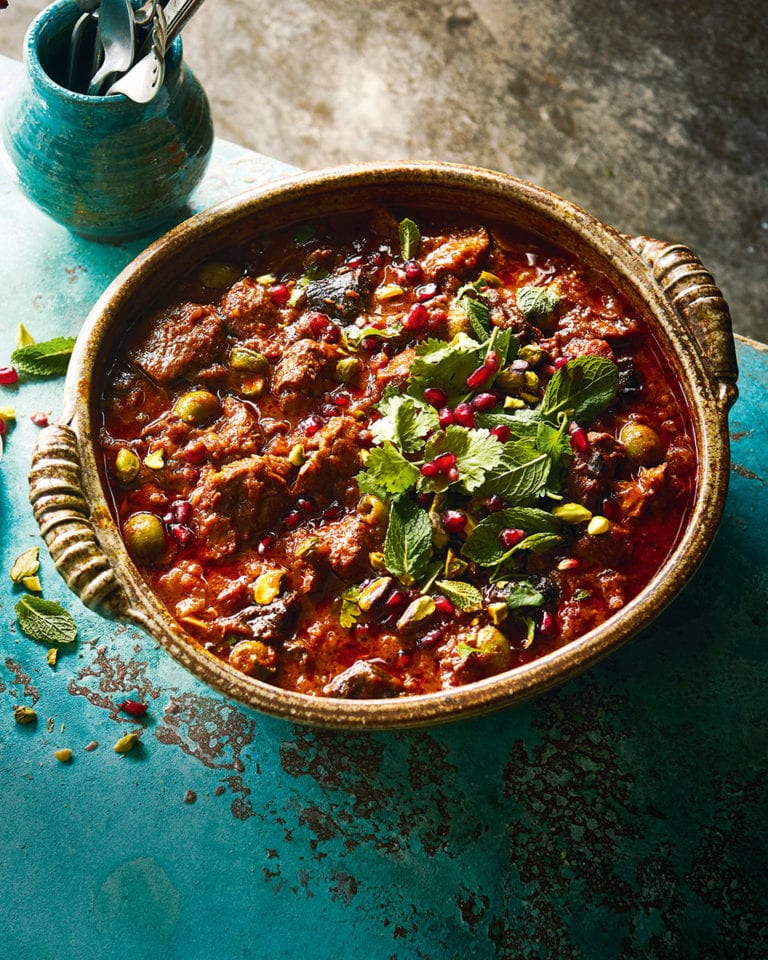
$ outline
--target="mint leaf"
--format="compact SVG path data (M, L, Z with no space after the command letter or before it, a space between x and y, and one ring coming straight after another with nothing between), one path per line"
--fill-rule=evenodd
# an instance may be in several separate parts
M477 588L463 581L437 580L435 585L443 595L453 602L457 609L463 612L472 612L482 609L482 594Z
M459 301L459 304L468 316L470 323L475 334L480 340L485 340L491 334L490 311L488 305L481 299L474 299L464 295Z
M421 475L418 467L406 460L390 441L386 441L383 446L371 449L366 461L365 470L360 472L356 477L360 491L377 494L381 490L394 494L401 494L416 484Z
M70 613L56 602L25 594L14 607L20 628L30 638L44 642L50 646L75 642L77 635L77 627Z
M453 453L456 457L456 465L459 475L459 482L466 492L471 492L481 486L488 472L494 469L500 461L503 449L501 444L484 429L469 429L456 425L451 425L445 430L432 435L425 446L424 457L428 462L445 453ZM439 491L447 488L448 483L444 476L432 478L423 478L421 489L429 491Z
M557 519L547 512L536 508L524 507L513 507L490 515L478 524L468 537L461 551L463 555L483 566L491 566L499 563L521 548L528 541L533 541L531 545L535 546L539 542L532 539L541 533L550 536L555 535L558 528ZM501 531L508 528L525 530L529 536L511 550L504 548L499 541Z
M482 496L497 495L512 505L523 505L532 501L544 490L550 471L550 459L545 453L541 453L525 442L506 443L502 450L502 457L500 463L494 471L488 475L479 492Z
M383 415L381 419L371 424L370 431L379 442L390 441L400 447L404 452L412 453L420 449L424 436L439 427L439 420L436 410L431 406L423 404L410 396L386 391L378 405L378 409Z
M526 286L518 289L516 293L516 301L518 308L525 319L535 322L544 318L556 308L560 300L560 292L555 286L545 287Z
M546 420L553 421L562 413L581 424L587 424L608 407L614 398L618 389L618 369L615 363L607 358L592 356L576 357L556 371L548 385L541 406L541 416Z
M515 581L509 583L505 589L504 598L507 605L510 609L515 609L520 607L535 606L539 606L543 604L544 598L542 594L538 591L527 581Z
M70 357L76 341L74 337L57 337L50 340L31 344L17 348L11 355L11 362L23 373L36 376L60 376L66 373Z
M357 349L361 343L362 340L371 337L377 337L383 339L390 339L398 337L403 331L401 325L390 327L379 328L372 326L359 327L353 324L345 327L342 332L343 341L345 346L349 349Z
M432 527L428 514L408 497L400 496L391 505L389 520L384 546L384 562L389 572L398 577L406 585L411 585L420 579L426 571L432 551Z
M408 218L404 218L399 224L399 239L402 259L407 261L413 258L416 254L420 245L421 237L419 228L415 222Z

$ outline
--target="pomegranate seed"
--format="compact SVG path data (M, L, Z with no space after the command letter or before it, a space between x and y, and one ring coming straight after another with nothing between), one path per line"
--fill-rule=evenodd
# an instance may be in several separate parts
M347 266L354 269L362 265L364 259L362 255L354 255L347 260Z
M603 500L601 509L603 516L612 521L615 521L619 519L620 515L618 507L615 501L612 498L608 497Z
M403 668L406 668L410 666L413 660L414 655L412 651L402 649L398 651L397 658L397 665Z
M540 634L543 636L549 636L553 631L555 626L555 622L552 614L548 611L543 611L540 626Z
M444 429L455 423L455 418L452 410L446 407L439 411L438 416L440 427Z
M449 533L460 533L465 529L467 522L467 517L463 512L455 510L449 510L444 512L441 518L441 523L445 531Z
M302 521L302 513L298 510L292 510L283 518L283 523L286 528L290 530L296 528Z
M382 255L378 252L374 252L369 256L368 261L369 265L378 268L382 267L384 262Z
M560 369L565 366L568 362L568 358L564 357L559 357L554 360L552 365L556 370Z
M207 456L207 450L203 444L186 447L182 454L182 455L187 462L194 465L201 463Z
M590 445L586 430L575 423L572 423L569 428L569 434L572 448L578 452L584 453L588 451Z
M361 340L361 348L367 352L371 352L377 349L380 343L379 338L375 337L366 337Z
M339 394L332 398L332 401L336 407L341 408L345 408L349 406L351 402L351 398L347 394Z
M438 476L441 471L439 469L435 462L436 461L429 461L421 466L420 471L423 476L430 478Z
M30 416L30 420L37 426L42 428L48 426L49 423L49 419L47 414L43 412L35 412Z
M499 543L506 549L511 549L527 537L526 531L521 529L505 528L499 533Z
M429 404L437 409L444 408L447 401L447 395L445 391L439 388L433 387L429 387L424 390L424 400Z
M290 291L287 285L283 283L273 285L269 289L269 293L272 300L277 306L285 306L290 298Z
M6 425L5 421L1 418L0 419L0 437L4 436L6 432Z
M484 366L489 370L494 373L499 370L499 359L498 354L494 351L489 351L486 356L484 363Z
M437 613L446 616L453 616L455 613L455 606L448 598L442 595L437 595L433 597L435 605L435 609Z
M420 263L415 260L411 260L405 263L405 275L408 282L413 284L417 284L421 282L423 278L423 270Z
M417 302L411 306L403 321L404 328L408 330L418 330L423 328L429 319L429 313L426 307L421 303Z
M427 649L434 647L441 641L443 635L442 631L438 628L429 631L417 640L417 645L422 648Z
M491 434L497 438L501 443L505 443L509 440L510 434L510 428L505 425L497 425L490 430Z
M433 298L437 294L438 290L436 283L428 283L416 289L415 293L419 302L423 302Z
M381 369L387 366L389 362L389 357L386 352L382 352L371 357L370 366L374 369Z
M565 558L557 564L557 569L561 571L565 571L577 569L581 566L577 558Z
M406 603L407 599L406 595L402 591L394 590L389 594L384 603L385 607L391 610L396 609L402 606Z
M338 343L341 339L341 331L337 324L329 323L322 336L323 340L328 343Z
M316 509L316 504L311 498L301 497L295 502L301 512L308 515L313 513Z
M15 384L18 380L18 373L15 368L10 366L0 368L0 385L10 385Z
M499 495L490 495L484 502L484 504L490 513L498 512L504 509L504 501Z
M188 524L192 514L192 506L190 502L185 500L172 501L171 510L174 522L181 524Z
M445 473L446 470L456 465L457 459L455 454L448 452L437 456L433 461L439 473Z
M345 509L341 501L335 500L323 511L322 516L323 520L332 520L339 519L344 514Z
M321 417L316 414L312 414L298 425L303 429L305 434L309 437L313 436L323 427L324 423Z
M310 330L315 337L319 337L326 329L329 326L330 320L324 313L314 312L308 315L308 319Z
M475 426L475 414L471 407L468 403L460 403L454 408L453 413L456 423L464 427L470 428Z
M269 552L276 542L276 535L269 533L262 537L257 546L257 551L260 556L263 556Z
M494 371L483 363L482 367L479 367L468 376L466 380L466 383L470 390L476 390L494 375Z
M179 524L172 524L170 528L172 535L178 544L183 547L189 546L194 542L196 538L193 530L186 526Z
M445 476L446 480L450 483L456 482L459 478L459 473L458 469L454 466L445 471Z
M474 397L471 402L472 408L477 411L487 411L492 409L497 403L497 398L495 394L491 393L481 393Z
M430 325L433 329L445 323L448 319L448 314L443 310L434 309L430 311Z
M333 417L337 415L337 408L335 404L324 404L321 408L320 412L323 417L328 418Z
M120 704L120 709L129 714L135 716L143 716L148 711L148 704L132 699L127 699Z
M363 623L356 623L352 629L352 632L356 640L362 640L364 641L369 639L370 627L368 627Z

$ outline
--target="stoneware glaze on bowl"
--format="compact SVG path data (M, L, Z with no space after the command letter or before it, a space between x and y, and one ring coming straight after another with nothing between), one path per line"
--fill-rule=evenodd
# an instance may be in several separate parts
M66 89L59 81L66 72L68 38L81 9L74 0L58 0L39 15L27 32L24 51L24 84L6 112L2 136L23 192L48 215L76 233L95 240L116 241L136 237L178 219L191 192L203 176L210 157L214 135L208 101L203 89L183 61L180 37L168 49L165 82L152 102L138 105L124 96L89 96Z
M348 167L291 178L242 196L188 220L147 249L109 287L91 313L78 340L66 380L64 417L40 434L30 476L32 502L42 533L61 574L86 604L105 615L141 625L187 668L220 691L268 714L314 725L375 729L423 725L479 714L538 694L598 661L646 626L685 586L711 544L724 506L729 470L728 410L735 399L737 372L728 309L711 277L688 248L643 238L626 238L572 204L536 186L497 173L456 165L411 163ZM149 590L128 555L105 499L94 442L99 423L96 409L101 386L98 375L122 333L162 299L167 280L225 249L276 227L318 216L379 206L462 209L483 217L505 220L563 248L603 272L649 322L684 386L690 406L699 458L696 497L690 524L670 557L648 586L612 619L555 652L516 669L466 686L426 695L387 700L349 700L316 698L282 690L239 673L196 645Z

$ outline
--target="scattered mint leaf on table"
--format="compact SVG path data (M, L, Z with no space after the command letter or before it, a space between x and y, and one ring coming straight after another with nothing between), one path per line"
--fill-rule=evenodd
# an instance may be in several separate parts
M15 609L20 628L28 637L45 643L50 646L73 643L77 636L77 627L70 613L56 602L25 594L16 605Z
M404 218L399 224L399 239L402 259L407 261L413 259L418 251L421 240L421 236L419 228L415 222L408 218Z
M17 348L11 355L11 362L23 373L35 376L61 376L66 372L70 357L77 338L67 337L57 337L50 340L31 344Z

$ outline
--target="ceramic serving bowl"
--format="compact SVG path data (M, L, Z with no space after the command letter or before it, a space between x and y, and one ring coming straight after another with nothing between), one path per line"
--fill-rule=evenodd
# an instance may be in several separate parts
M736 397L737 370L728 308L712 278L688 247L642 238L627 238L567 201L540 188L499 173L448 164L412 163L348 167L291 178L243 195L187 220L152 245L118 276L94 307L79 337L66 379L64 412L61 421L41 432L31 467L31 499L40 528L60 572L82 602L106 616L137 624L157 639L181 664L219 691L268 714L314 725L376 729L424 725L478 714L536 695L595 663L649 624L688 582L713 539L724 506L729 470L728 410ZM207 653L188 636L147 587L126 550L107 503L97 461L98 401L107 358L124 331L162 301L170 279L220 252L274 228L320 215L366 209L378 205L463 209L485 218L507 221L563 248L604 273L649 323L683 385L691 410L699 459L696 496L690 522L671 556L644 590L615 616L579 639L525 666L452 690L391 700L349 700L317 698L280 689L239 673Z

